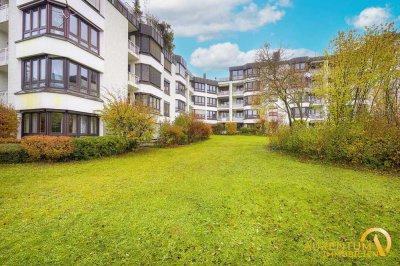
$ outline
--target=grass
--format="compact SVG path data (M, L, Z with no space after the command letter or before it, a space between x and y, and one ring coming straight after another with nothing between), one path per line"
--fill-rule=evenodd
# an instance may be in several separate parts
M0 265L79 264L244 264L248 263L284 265L400 265L400 177L339 168L335 166L297 161L290 157L267 151L265 138L244 136L214 136L209 141L173 149L150 149L118 157L79 163L8 165L0 167ZM310 252L305 249L306 241L358 241L365 230L372 227L382 227L390 233L393 242L391 252L385 257L362 259L340 258L324 258L320 252Z

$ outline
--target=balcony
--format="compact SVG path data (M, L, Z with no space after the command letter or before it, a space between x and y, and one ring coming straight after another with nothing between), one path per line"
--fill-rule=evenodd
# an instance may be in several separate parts
M218 106L218 108L224 108L229 109L230 106L229 103L219 103Z
M6 91L0 91L0 103L2 103L7 104L8 102L8 92Z
M234 109L243 109L244 105L244 102L240 103L234 103L232 107Z
M228 122L229 120L229 118L227 117L218 117L218 121L223 122Z
M129 40L128 41L128 45L129 59L131 62L134 61L138 61L139 59L139 48L133 41Z
M242 90L237 90L233 92L233 96L239 96L244 94L244 91Z
M2 48L4 49L0 49L0 66L3 66L8 65L8 48Z
M139 88L140 79L141 78L133 73L129 73L128 76L128 83L130 87L135 88Z
M9 14L8 16L9 8L8 4L3 4L1 5L0 6L0 23L7 22L9 19Z
M218 96L229 96L229 91L219 91L218 94Z

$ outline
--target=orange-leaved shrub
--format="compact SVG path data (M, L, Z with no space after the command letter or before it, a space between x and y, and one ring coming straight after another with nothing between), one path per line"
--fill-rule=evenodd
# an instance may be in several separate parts
M234 135L238 133L237 127L237 123L233 122L228 122L225 124L226 134L229 135Z
M189 142L194 142L202 140L208 139L212 133L212 131L211 126L203 122L199 121L193 121L189 126L188 132Z
M187 144L188 140L187 136L184 132L182 127L180 126L174 125L167 122L162 124L161 124L160 128L159 137L159 144L164 147L168 146L172 146L181 145Z
M30 137L26 137L22 139L21 144L24 149L28 155L30 160L34 160L35 161L39 160L58 161L67 159L73 154L74 150L74 145L72 140L70 137L42 136L34 136Z
M17 144L21 143L21 140L16 138L8 137L10 138L0 138L0 144Z
M18 123L17 113L14 108L8 105L6 105L1 102L0 103L0 138L10 138L15 137L17 133Z

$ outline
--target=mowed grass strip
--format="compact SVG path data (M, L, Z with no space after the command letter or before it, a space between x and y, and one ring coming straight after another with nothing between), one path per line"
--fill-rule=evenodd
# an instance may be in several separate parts
M0 166L0 265L80 264L240 264L309 265L400 265L400 177L341 168L329 165L303 162L287 156L271 152L266 147L267 139L262 137L240 136L213 136L210 140L188 146L170 149L149 149L117 157L77 163L8 165ZM305 249L306 241L358 241L365 230L372 227L382 227L390 233L393 242L391 252L385 257L365 259L337 258L324 258L321 252L310 252Z

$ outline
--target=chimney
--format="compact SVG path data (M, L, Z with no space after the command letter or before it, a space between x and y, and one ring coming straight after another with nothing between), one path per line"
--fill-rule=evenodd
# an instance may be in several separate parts
M206 73L204 73L203 76L204 79L208 78L207 77Z

